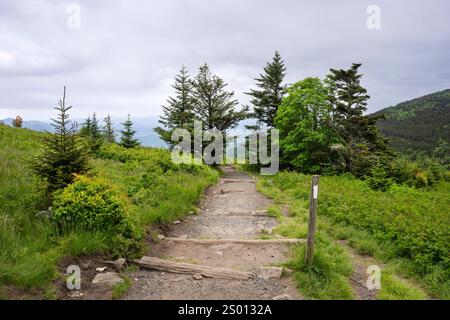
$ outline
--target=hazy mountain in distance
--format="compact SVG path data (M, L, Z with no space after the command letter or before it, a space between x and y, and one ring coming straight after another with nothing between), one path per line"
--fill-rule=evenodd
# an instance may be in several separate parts
M153 130L158 124L159 117L149 117L147 118L138 118L132 119L136 131L136 136L141 142L143 146L154 147L167 147L166 145ZM23 127L29 129L37 131L53 131L53 127L51 126L50 121L48 122L32 120L25 120L23 123ZM113 124L116 133L116 137L119 137L120 135L119 131L123 129L121 124L127 119L124 118L112 118ZM13 118L7 118L2 121L8 125L12 125ZM84 119L74 119L80 126L84 121ZM103 123L101 119L99 122L101 126Z
M25 128L37 131L45 131L45 130L49 131L53 131L53 127L48 123L41 121L33 120L29 120L31 121L24 121L22 127ZM6 125L8 125L12 126L12 121L15 119L11 118L7 118L2 120Z

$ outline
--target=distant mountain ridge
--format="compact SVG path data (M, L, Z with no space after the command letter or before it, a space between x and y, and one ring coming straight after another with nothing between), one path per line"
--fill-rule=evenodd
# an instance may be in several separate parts
M136 137L141 141L142 145L150 147L167 147L164 141L162 141L159 137L152 129L157 126L157 118L150 117L152 118L139 118L135 120L132 119L134 123L134 128L136 131ZM37 131L48 131L52 132L53 128L51 124L43 121L29 120L30 121L24 120L22 127L25 128ZM118 137L120 133L121 127L120 123L124 121L120 119L113 119L114 124L114 128L116 132L116 137ZM13 118L8 118L1 120L7 125L12 125ZM83 122L83 120L75 119L79 125Z
M419 153L432 154L436 147L444 141L450 145L450 88L442 91L437 92L407 101L398 104L378 111L373 114L384 114L387 119L378 121L378 125L383 135L389 138L392 148L399 152L408 154Z
M22 125L23 128L25 128L37 131L52 131L53 127L48 123L42 121L32 120L30 121L24 121ZM13 120L15 120L12 118L1 119L6 125L12 125Z

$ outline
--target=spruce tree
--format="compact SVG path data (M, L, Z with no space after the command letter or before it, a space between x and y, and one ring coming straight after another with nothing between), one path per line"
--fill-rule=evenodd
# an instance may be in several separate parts
M113 127L111 118L109 114L105 117L104 122L103 133L103 137L106 142L113 143L115 142L115 136L114 129Z
M249 93L245 93L253 98L249 101L253 106L253 116L257 119L259 124L263 123L269 127L274 127L274 120L279 106L285 93L286 86L282 83L286 74L286 69L281 56L277 50L271 62L268 62L264 68L264 74L260 74L259 78L255 78L257 89L251 89Z
M96 117L96 113L94 112L91 119L90 115L85 121L82 127L79 132L80 136L86 139L91 151L97 151L100 147L103 142L103 137L98 121Z
M74 174L83 174L89 170L88 160L89 160L86 148L78 137L77 133L76 126L69 118L68 112L73 106L66 106L65 101L66 88L64 87L63 97L55 108L58 112L58 119L52 119L52 125L54 129L54 133L47 132L42 141L43 151L40 155L36 157L32 165L35 174L45 182L47 193L49 196L55 191L64 188L74 180Z
M90 129L91 137L91 138L93 141L97 141L102 139L102 136L100 128L98 121L96 117L96 113L94 112L92 117L92 121Z
M247 117L248 108L246 107L239 111L234 110L238 102L234 97L234 92L225 90L227 84L219 77L211 73L207 64L205 64L199 68L199 72L193 82L193 91L195 118L202 121L204 130L209 129L216 129L220 131L224 134L230 129L236 126L239 122Z
M163 125L154 129L159 134L160 138L164 141L171 147L173 146L173 142L171 140L172 131L177 128L186 129L191 132L193 128L194 117L194 113L193 109L194 105L192 94L192 82L190 79L187 69L183 66L177 76L176 76L174 84L172 86L175 92L175 96L167 98L167 106L162 106L163 110L163 114L160 118L159 123Z
M80 136L84 138L89 139L91 136L91 131L92 123L90 115L89 115L82 125L82 126L79 131Z
M360 177L370 175L373 166L387 164L393 156L386 139L382 137L375 123L383 116L366 116L362 114L367 110L367 102L370 97L365 88L361 86L360 81L362 75L358 73L358 68L362 65L353 63L351 67L347 70L339 69L330 69L330 73L327 77L326 81L328 85L329 95L329 100L333 107L333 117L332 126L340 137L344 145L344 149L341 153L345 169Z
M126 148L133 148L140 145L140 142L136 139L134 137L136 131L132 129L133 124L130 118L129 114L127 120L123 123L121 124L124 126L124 130L120 131L121 135L121 139L120 144L121 145Z

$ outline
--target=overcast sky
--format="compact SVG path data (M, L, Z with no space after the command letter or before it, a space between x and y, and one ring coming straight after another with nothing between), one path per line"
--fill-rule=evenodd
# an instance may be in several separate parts
M26 120L45 120L54 115L52 108L61 96L63 85L67 86L67 101L74 106L72 116L82 119L95 110L101 116L109 113L116 117L123 117L129 112L135 117L158 115L165 100L172 92L170 85L179 69L184 63L193 75L201 63L208 62L213 72L221 76L235 92L241 104L247 103L248 99L243 93L254 85L254 79L277 49L281 52L287 67L287 82L291 83L309 76L323 77L330 68L347 68L354 62L362 62L363 83L371 96L369 111L373 111L405 100L450 87L450 0L426 1L413 0L395 1L360 0L348 1L325 1L197 0L141 1L135 0L69 1L0 0L0 119L20 115ZM380 8L381 29L367 28L368 5L376 5ZM77 8L73 4L78 5L81 24L77 24Z

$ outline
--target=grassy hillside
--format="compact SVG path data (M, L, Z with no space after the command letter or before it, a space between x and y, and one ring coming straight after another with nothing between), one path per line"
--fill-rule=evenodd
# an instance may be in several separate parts
M432 154L441 139L450 144L450 89L438 92L398 104L398 105L380 110L376 114L384 113L388 119L379 121L378 125L384 135L390 139L392 147L396 150L403 153L423 152L430 155Z
M103 232L90 232L78 230L62 234L56 230L53 222L44 216L36 214L42 209L43 197L39 183L30 172L28 164L32 157L40 151L39 139L42 134L31 130L14 128L0 125L0 296L7 296L12 287L22 289L26 292L37 288L41 296L53 297L51 282L57 275L55 266L62 257L68 255L91 254L98 253L108 255L117 253L108 240L111 236ZM203 190L217 179L218 173L204 166L180 166L172 164L168 151L149 148L141 148L134 150L127 150L114 145L105 145L101 151L100 157L92 160L93 168L90 174L98 176L120 192L127 203L126 212L136 229L143 230L145 226L153 223L166 222L183 216L195 209L195 205Z
M421 293L406 288L400 282L393 286L390 271L394 270L406 277L411 277L422 283L430 295L450 300L450 231L448 227L450 223L450 199L448 195L450 188L450 182L442 182L432 188L426 189L418 189L395 185L389 192L372 191L366 182L347 176L323 176L320 181L319 194L318 223L319 233L317 274L303 267L303 253L299 253L299 259L292 267L298 271L299 286L310 296L318 298L349 298L348 284L343 280L350 275L348 258L327 239L346 240L361 254L369 254L390 265L390 269L382 280L382 289L379 293L379 298L419 298ZM304 238L307 233L307 213L309 194L310 176L291 172L281 172L273 177L262 177L260 189L268 195L276 199L276 203L289 205L292 218L281 217L281 224L276 231L285 236Z

